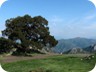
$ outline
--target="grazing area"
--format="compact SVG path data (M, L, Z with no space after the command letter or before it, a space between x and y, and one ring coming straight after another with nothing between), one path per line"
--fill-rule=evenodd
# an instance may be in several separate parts
M57 56L55 55L53 56L51 56L40 59L25 60L15 62L7 63L2 63L3 68L8 71L11 72L87 72L91 70L92 70L93 66L94 67L96 59L96 56L93 57L95 58L89 59L83 59L87 57L83 57L83 55L79 56L81 55L75 55L77 56L73 55L75 56L69 55L57 55Z

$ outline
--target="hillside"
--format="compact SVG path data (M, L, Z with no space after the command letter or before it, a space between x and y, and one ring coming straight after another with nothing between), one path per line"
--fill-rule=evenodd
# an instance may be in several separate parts
M68 51L74 48L85 48L90 46L94 44L96 44L96 40L94 39L90 39L77 37L77 38L68 39L64 39L58 40L58 43L53 49L52 48L53 52L58 53L63 53Z
M62 53L69 54L77 54L80 53L78 54L83 53L88 53L81 48L73 48L65 52Z
M83 49L85 51L86 51L90 53L96 52L96 44L92 45L90 45L90 46Z

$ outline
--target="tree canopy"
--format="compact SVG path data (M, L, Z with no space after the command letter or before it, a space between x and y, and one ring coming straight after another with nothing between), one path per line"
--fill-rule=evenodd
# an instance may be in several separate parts
M41 49L46 46L52 47L56 45L57 43L57 42L54 37L55 36L51 36L49 31L48 22L46 19L40 16L31 17L30 15L26 15L22 16L19 16L15 18L11 18L7 20L6 21L5 26L6 24L6 29L2 31L3 36L7 36L8 38L8 39L12 40L12 41L20 44L22 46L18 46L21 47L22 49L26 49L26 50L31 48L34 49Z

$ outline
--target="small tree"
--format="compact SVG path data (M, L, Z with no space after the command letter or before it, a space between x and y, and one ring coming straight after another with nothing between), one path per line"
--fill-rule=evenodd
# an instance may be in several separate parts
M57 42L54 37L55 36L51 36L49 31L48 22L46 19L40 16L37 16L32 18L31 16L27 15L26 15L22 17L19 16L15 18L13 18L6 20L6 24L4 25L6 25L6 29L3 31L2 32L3 36L7 36L8 38L9 39L10 39L15 42L18 42L18 40L21 46L17 48L22 49L25 51L26 51L31 48L32 49L36 49L34 50L41 49L46 46L49 45L51 47L55 46L57 43Z

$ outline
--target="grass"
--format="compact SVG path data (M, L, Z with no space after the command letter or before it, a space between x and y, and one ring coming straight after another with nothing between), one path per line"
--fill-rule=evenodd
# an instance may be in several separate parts
M94 66L96 60L96 56L95 59L89 60L85 60L81 61L81 57L77 57L69 56L71 57L67 56L69 57L62 55L60 56L54 56L43 59L36 59L32 60L20 61L11 63L7 63L3 64L5 63L2 64L4 69L9 72L32 72L30 71L35 72L87 72L91 70Z

